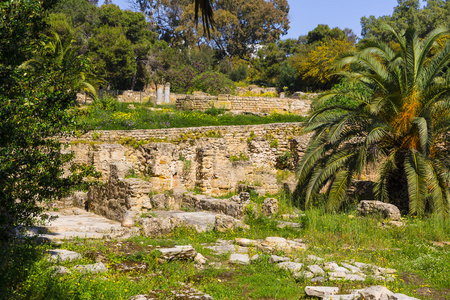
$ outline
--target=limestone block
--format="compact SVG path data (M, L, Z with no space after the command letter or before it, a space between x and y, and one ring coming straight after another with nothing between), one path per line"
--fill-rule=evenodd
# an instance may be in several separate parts
M104 264L100 262L100 263L85 265L77 265L72 268L72 270L81 273L104 273L108 271L108 269L105 264Z
M305 293L309 296L313 296L322 298L328 296L332 295L336 295L339 291L339 288L337 287L316 286L315 286L306 286L305 289Z
M278 200L274 198L266 198L263 203L261 207L263 213L266 217L270 217L278 212L279 209Z
M245 223L230 216L224 215L217 215L215 220L214 229L215 231L224 232L228 230L234 230L238 228L242 228L244 229L248 228L248 225L245 225Z
M360 291L359 290L360 297L361 295L361 300L388 300L395 295L393 293L385 287L383 286L372 286L367 288Z
M160 259L167 260L165 261L180 260L194 260L198 253L197 252L191 245L181 246L176 245L178 246L176 246L172 248L160 248L156 250L162 253L161 254Z
M158 237L166 235L170 233L178 226L182 225L183 222L175 218L152 218L146 217L148 218L141 218L137 221L140 224L143 235L150 237Z
M248 255L249 254L231 254L229 260L230 263L237 264L247 265L250 264L250 259Z
M70 261L80 259L82 258L81 254L80 254L76 252L63 249L55 249L51 250L46 251L50 256L48 257L48 261L59 262Z
M399 209L394 205L386 203L380 201L362 200L358 205L358 213L362 216L377 215L390 220L398 221L401 219L401 215Z
M269 258L268 262L271 263L275 263L286 262L290 261L290 258L288 257L284 257L275 255L271 255Z

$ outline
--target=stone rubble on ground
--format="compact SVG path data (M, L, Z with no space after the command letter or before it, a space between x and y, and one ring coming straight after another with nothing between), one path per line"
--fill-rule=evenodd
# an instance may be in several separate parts
M339 287L317 286L306 286L305 291L306 295L321 298L321 300L384 300L419 300L419 299L402 294L397 293L395 294L383 286L371 286L363 289L353 290L350 291L350 294L339 294Z
M401 221L401 216L400 211L395 205L386 203L379 201L363 200L359 202L357 209L359 215L364 216L368 216L373 215L380 216L387 219L395 221Z
M234 264L249 265L250 263L250 259L248 255L249 254L231 254L229 260L230 263Z
M160 248L156 249L162 254L159 258L165 261L180 260L193 260L197 255L198 254L196 250L190 245L180 246L178 245L172 248Z
M77 252L61 249L51 249L53 250L48 250L47 253L51 255L48 257L48 261L53 261L62 262L75 260L80 259L82 258L81 254L77 253Z
M81 273L103 273L108 271L108 269L105 264L101 263L90 264L86 265L77 265L72 268L72 270Z

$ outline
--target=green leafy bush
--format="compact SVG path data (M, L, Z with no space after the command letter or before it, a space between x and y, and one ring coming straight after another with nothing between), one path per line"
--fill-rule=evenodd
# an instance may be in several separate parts
M231 93L234 85L232 81L224 74L218 72L212 71L207 71L195 77L192 83L192 87L189 91L202 91L209 94L214 95Z

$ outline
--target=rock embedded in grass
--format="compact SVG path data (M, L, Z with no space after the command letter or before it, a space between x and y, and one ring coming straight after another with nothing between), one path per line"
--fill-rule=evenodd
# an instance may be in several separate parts
M325 271L318 265L312 265L308 266L308 269L315 275L324 275L325 273Z
M196 257L197 253L197 251L190 245L187 245L183 246L176 246L172 248L161 248L157 249L161 254L160 259L167 261L178 260L192 260Z
M359 293L364 300L390 300L394 295L394 293L393 293L385 287L383 286L372 286L365 289L359 291Z
M303 265L302 263L290 262L282 262L275 265L278 266L280 268L287 270L288 270L293 273L297 273L300 272L303 267Z
M386 203L380 201L366 200L362 200L358 205L358 214L362 216L369 216L373 215L395 221L401 221L401 215L399 209L395 205Z
M269 258L268 262L271 263L277 263L290 261L290 258L286 257L279 256L275 255L271 255Z
M80 259L82 258L81 254L80 254L76 252L63 249L54 249L52 250L48 250L47 253L51 255L48 257L48 261L53 262L51 261L56 261L60 262L69 261Z
M104 273L108 271L108 268L102 263L98 263L94 264L82 265L77 265L72 268L72 270L81 273Z
M313 296L322 298L328 296L332 295L336 295L339 291L339 288L337 287L317 286L306 286L305 289L305 293L309 296Z
M229 262L234 264L249 265L250 263L250 259L248 255L249 254L231 254L229 260Z

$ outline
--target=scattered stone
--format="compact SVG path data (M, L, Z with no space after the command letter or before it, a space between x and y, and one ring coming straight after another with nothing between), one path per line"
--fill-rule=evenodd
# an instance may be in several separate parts
M312 265L308 266L308 269L315 275L325 275L325 272L320 266L316 265Z
M323 258L318 257L314 255L308 255L307 258L309 261L323 261Z
M397 228L405 226L405 223L401 221L390 221L386 224L393 227L397 227Z
M162 218L156 218L149 216L151 217L141 218L137 221L140 225L143 235L150 237L158 237L166 235L172 232L176 227L180 226L184 223L179 219L170 217L168 218L160 217Z
M199 264L201 265L205 264L207 260L201 253L197 253L195 257L194 256L194 261Z
M354 300L358 299L358 295L352 294L345 294L341 295L336 295L323 297L322 300Z
M389 300L420 300L420 299L408 296L403 294L397 293L396 293L391 296L389 296Z
M369 264L357 262L352 263L359 268L362 269L373 269L374 267L374 266Z
M131 300L156 300L158 299L147 295L137 295L135 296L134 296L128 299Z
M365 281L365 275L363 274L358 275L356 274L352 274L340 272L332 272L328 273L329 276L329 280L333 281L338 280L359 281Z
M128 211L125 212L123 219L121 223L121 226L124 227L133 227L135 223L135 217L137 213L138 212L128 210Z
M167 261L178 260L190 260L195 258L197 254L197 252L191 245L188 245L184 246L176 246L172 248L160 248L156 250L162 253L161 254L160 259Z
M300 272L303 267L303 264L301 263L289 262L290 261L286 262L282 262L277 264L277 266L283 269L285 269L291 271L292 273L296 273Z
M321 276L317 277L313 277L315 278L311 279L311 283L317 283L325 281L325 278Z
M235 238L235 243L240 246L246 247L250 247L255 246L259 243L258 242L254 240L243 238Z
M341 263L342 266L348 269L353 273L361 273L361 269L350 264L346 263Z
M100 263L91 264L87 265L77 265L72 268L72 270L82 273L103 273L108 271L108 268L104 264L100 262Z
M379 267L378 270L380 272L383 274L395 274L397 271L395 269L387 268L383 268Z
M80 259L82 258L81 254L80 254L76 252L63 249L52 249L54 250L49 250L46 252L50 254L48 261L55 261L59 262L70 261Z
M359 292L363 300L389 300L394 294L384 286L372 286L367 288L360 291Z
M306 286L305 289L305 293L309 296L313 296L322 298L328 296L332 295L336 295L339 291L339 288L337 287L316 286L315 286Z
M174 300L213 300L213 299L210 295L206 294L203 293L197 290L192 288L186 287L186 289L178 291L171 291L174 296Z
M237 264L246 265L250 264L250 260L248 254L231 254L229 260L230 263Z
M298 242L289 240L279 237L267 237L261 244L261 248L264 250L271 251L269 252L278 251L283 251L286 253L288 253L296 251L301 251L306 249L306 245Z
M378 215L384 218L396 221L400 221L401 215L399 209L394 205L382 202L380 201L364 200L359 203L357 208L358 212L361 216Z
M205 248L210 249L214 251L219 254L232 253L237 253L244 254L248 252L248 248L246 247L242 247L237 245L233 245L232 241L222 240L218 239L215 244L211 246L204 246Z
M250 227L244 223L240 220L238 220L233 217L226 215L217 215L215 220L214 229L216 231L220 232L224 232L230 230L234 230L238 228L247 229Z
M294 277L298 279L299 278L309 279L314 278L314 274L308 271L299 271L301 272L294 273Z
M288 220L295 219L299 216L296 214L285 214L281 215L281 218L285 220Z
M254 255L249 259L253 262L256 261L260 258L260 255L256 254Z
M281 229L287 227L296 229L301 228L301 224L299 223L284 221L277 221L278 225L276 227Z
M278 200L274 198L266 198L261 206L262 212L266 217L269 217L277 213L279 209L279 207Z
M63 266L54 266L52 267L51 268L51 269L54 275L64 275L69 274L72 272L69 269Z
M290 258L286 257L283 257L275 255L271 255L268 260L269 263L277 263L290 261Z

